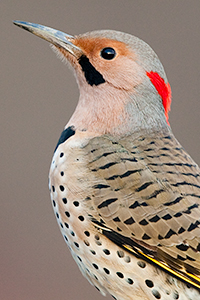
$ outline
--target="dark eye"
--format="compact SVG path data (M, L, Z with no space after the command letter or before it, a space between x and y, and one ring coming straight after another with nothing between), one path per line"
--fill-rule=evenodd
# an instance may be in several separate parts
M109 60L113 59L116 55L116 53L114 49L110 47L107 47L103 49L102 48L101 55L104 59Z

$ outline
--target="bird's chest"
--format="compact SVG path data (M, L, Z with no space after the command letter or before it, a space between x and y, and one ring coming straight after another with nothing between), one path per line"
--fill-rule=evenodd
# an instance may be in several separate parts
M93 184L87 169L88 160L84 148L84 143L87 144L84 140L78 139L74 135L74 138L72 137L64 143L59 145L53 157L49 175L49 185L54 212L62 234L70 250L73 257L74 258L83 274L91 281L91 272L89 271L92 265L90 263L96 254L94 247L98 248L100 243L97 229L91 224L90 215L86 207L87 198L90 193ZM93 278L97 275L93 274Z
M119 271L130 265L130 257L124 254L122 255L118 246L113 244L105 237L101 233L94 225L91 218L95 215L95 211L92 205L91 197L94 196L97 183L95 175L91 174L90 168L99 155L93 156L94 151L94 147L86 146L89 144L77 139L75 135L74 141L71 137L66 143L60 144L54 155L50 169L49 180L49 185L54 212L56 216L59 227L72 255L83 274L101 293L105 295L107 290L119 290L122 294L122 287L120 283L123 283L124 275ZM126 282L128 288L132 289L133 279L127 277ZM102 148L102 145L95 144L96 151ZM117 267L117 271L113 271L113 266ZM130 299L122 297L121 299Z
M62 233L69 246L73 248L76 251L79 247L79 242L75 239L83 239L84 233L90 221L84 204L87 200L87 196L92 187L91 179L88 178L87 163L87 157L83 148L84 141L77 142L77 139L73 137L59 146L54 154L51 165L49 176L49 184L52 202L55 214Z
M111 255L109 248L109 241L102 236L91 222L91 216L92 208L88 207L89 198L91 197L92 190L95 183L95 178L93 178L88 170L88 154L84 147L84 145L81 141L77 142L71 138L71 142L67 142L60 145L57 149L52 160L49 176L49 185L54 212L56 216L59 227L73 257L78 265L84 276L105 295L104 281L110 272L107 267L108 261ZM102 265L102 270L100 273L100 265ZM106 279L109 285L112 284ZM115 250L115 255L116 257L117 250Z

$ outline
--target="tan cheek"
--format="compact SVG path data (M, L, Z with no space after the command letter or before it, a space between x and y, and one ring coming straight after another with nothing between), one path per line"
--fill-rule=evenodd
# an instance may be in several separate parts
M143 81L145 74L144 70L137 64L134 60L127 57L122 57L121 59L116 57L116 59L112 61L103 61L103 62L97 59L91 58L91 62L94 66L103 76L106 81L109 82L115 86L119 88L122 88L128 90L132 89Z

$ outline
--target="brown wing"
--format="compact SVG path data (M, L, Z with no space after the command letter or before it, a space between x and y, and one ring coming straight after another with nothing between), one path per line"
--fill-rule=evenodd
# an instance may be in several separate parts
M163 268L171 270L173 274L190 278L194 282L200 278L200 210L199 206L200 200L200 175L199 168L172 135L159 135L133 139L130 136L117 142L106 136L92 139L84 149L85 154L88 160L89 175L94 183L85 203L92 219L97 227L102 228L103 232L112 240L130 251L141 254Z

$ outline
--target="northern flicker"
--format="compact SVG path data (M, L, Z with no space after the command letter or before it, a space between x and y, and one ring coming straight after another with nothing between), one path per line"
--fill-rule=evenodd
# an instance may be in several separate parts
M200 169L175 138L171 130L168 120L171 98L171 91L163 67L154 51L144 42L132 35L111 30L92 31L75 37L45 26L15 20L15 24L50 42L58 54L70 64L74 72L80 91L80 98L74 113L62 133L55 150L50 170L49 184L54 211L62 234L75 260L84 276L104 295L108 293L116 300L148 300L163 299L196 300L200 298Z

